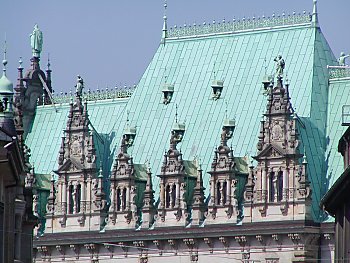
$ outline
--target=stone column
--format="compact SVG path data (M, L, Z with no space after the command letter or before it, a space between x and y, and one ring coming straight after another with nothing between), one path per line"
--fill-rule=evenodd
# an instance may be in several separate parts
M227 185L227 189L226 194L227 194L226 199L226 203L228 206L231 202L231 189L232 185L231 184L231 180L227 179L226 181Z
M80 205L81 207L81 212L85 212L86 208L86 186L84 180L81 184L81 203L80 201L81 205Z
M115 186L113 182L111 184L111 195L110 197L111 203L109 211L112 212L114 212L116 208L116 199L115 194L116 196Z
M87 181L86 192L87 190L86 194L87 198L86 203L86 208L87 212L90 212L91 208L91 200L92 202L91 197L91 178L88 178Z
M283 169L283 193L282 200L285 201L286 201L288 196L287 197L288 191L288 176L286 168L284 171Z
M224 201L223 203L224 197L224 190L223 192L224 188L224 185L223 180L220 180L220 196L221 196L219 201L220 203L220 205L224 205Z
M77 189L78 185L76 181L73 185L73 196L72 200L73 204L73 214L76 214L77 212L77 205L78 207L77 201L76 203L78 196L77 198L78 193Z
M262 182L261 189L262 193L261 196L262 200L260 201L265 202L266 202L267 194L267 177L266 170L264 167L262 170Z
M67 183L64 181L62 184L62 190L61 194L62 196L62 200L61 204L62 214L66 214L67 212Z
M215 205L216 195L215 193L216 189L216 185L214 180L212 178L210 181L210 188L211 196L210 203L211 205Z
M126 206L125 206L127 211L128 210L130 209L130 187L129 185L126 189L126 199L125 197L126 202Z
M161 182L160 185L160 208L164 208L165 206L165 188L163 182Z
M179 183L175 183L176 197L175 203L175 207L178 208L180 205L180 199L181 201L180 192L180 185Z

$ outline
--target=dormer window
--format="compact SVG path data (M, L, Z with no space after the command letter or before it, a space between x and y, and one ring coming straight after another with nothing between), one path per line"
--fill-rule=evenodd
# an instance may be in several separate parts
M136 136L136 127L133 127L127 126L124 131L124 134L125 142L127 146L127 147L131 147L133 144L134 140Z
M170 103L173 96L174 90L174 86L173 84L165 83L162 91L163 93L163 105L164 103L166 105Z
M220 98L221 96L221 95L223 88L223 81L218 80L214 80L212 83L211 88L212 86L212 96L213 100L216 100Z

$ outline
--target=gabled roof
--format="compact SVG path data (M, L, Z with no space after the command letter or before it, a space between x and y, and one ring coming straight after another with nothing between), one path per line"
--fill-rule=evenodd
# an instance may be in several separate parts
M302 143L301 150L305 147L313 190L313 213L315 220L319 219L319 205L325 173L324 156L326 145L326 129L328 94L328 75L326 64L333 65L336 61L320 29L305 20L287 25L256 28L225 33L215 32L199 35L192 34L179 37L174 36L162 42L129 101L98 101L88 104L90 119L95 128L107 143L106 147L101 147L99 151L104 154L108 167L112 167L112 163L126 123L126 109L131 112L129 118L132 124L137 126L137 134L133 145L129 150L135 162L141 164L150 160L156 195L159 191L158 176L163 158L163 153L169 143L171 129L175 121L176 104L179 122L186 122L186 129L183 140L178 147L182 152L184 159L191 161L196 157L201 159L204 185L208 197L209 185L209 172L215 149L220 144L220 134L223 122L226 117L236 119L236 126L231 142L235 156L255 155L261 115L265 112L267 97L263 95L263 90L261 82L264 75L275 73L273 58L281 53L286 62L286 73L290 82L290 94L292 103L305 127L300 129ZM51 107L38 107L32 130L28 135L27 142L32 151L32 159L38 172L47 173L57 167L57 158L62 130L65 125L68 107L62 106L57 114ZM165 82L165 75L168 83L174 84L174 93L170 103L166 105L162 103L163 99L162 89ZM214 79L224 81L224 87L220 99L213 101L211 84Z

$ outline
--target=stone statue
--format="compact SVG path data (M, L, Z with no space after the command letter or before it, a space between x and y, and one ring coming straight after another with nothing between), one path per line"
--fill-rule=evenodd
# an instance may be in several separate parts
M285 66L285 62L281 55L277 56L274 60L276 63L276 76L278 77L283 75L283 73Z
M339 64L339 66L346 66L345 59L346 61L346 57L347 59L350 55L345 55L344 51L343 53L342 51L338 60Z
M82 91L84 87L84 82L80 75L78 75L77 78L77 84L75 85L76 89L76 95L80 96L82 95Z
M32 49L33 57L40 58L40 54L42 50L43 39L43 35L39 28L37 24L35 24L34 29L31 35L30 34L31 45Z

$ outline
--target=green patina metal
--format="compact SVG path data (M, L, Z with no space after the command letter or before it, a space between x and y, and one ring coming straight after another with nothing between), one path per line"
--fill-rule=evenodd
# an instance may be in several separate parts
M343 158L338 151L338 146L339 140L345 132L347 128L346 126L342 126L342 109L343 105L350 105L350 97L348 96L350 89L350 78L345 80L341 79L331 79L329 87L329 96L328 100L329 106L327 126L327 150L326 155L327 175L326 179L324 183L324 187L327 191L333 185L338 178L344 171L344 165Z
M255 156L261 115L265 111L267 102L261 82L265 75L274 73L276 67L272 59L281 53L286 63L285 73L290 81L290 92L291 100L301 121L300 130L302 142L300 149L302 153L305 149L308 162L308 170L313 189L313 215L316 220L320 220L319 202L325 191L326 169L325 153L327 145L326 123L332 123L332 117L327 110L327 105L332 105L338 94L328 96L328 74L327 65L336 65L337 62L320 30L306 18L300 23L292 23L272 28L262 27L258 30L237 31L223 34L207 34L197 38L190 34L182 34L182 38L170 38L170 31L165 43L161 44L131 97L125 99L89 100L88 107L91 122L105 143L98 147L98 156L103 156L104 170L107 175L111 169L127 119L126 109L131 112L129 118L132 124L137 126L137 133L133 146L127 151L133 156L135 164L142 164L149 160L151 164L156 195L158 194L160 168L163 160L163 151L169 147L170 132L175 121L176 105L178 105L178 120L186 123L186 130L182 142L177 146L182 152L184 160L191 162L196 158L201 158L204 185L207 197L209 190L209 169L214 156L214 149L220 144L220 135L224 118L236 118L236 127L231 142L235 157ZM57 168L57 159L61 135L67 119L68 105L62 104L56 113L52 106L38 107L32 130L28 134L27 143L32 150L32 159L38 173L48 173ZM163 73L166 69L168 81L176 86L175 91L169 104L163 104L164 95L161 90L164 84ZM213 101L211 84L214 79L212 71L215 62L215 78L224 80L224 88L219 99ZM240 171L246 175L248 167L245 163L237 162ZM245 175L238 185L244 186ZM194 169L188 166L189 174ZM328 136L337 136L330 132ZM139 176L143 178L141 168ZM339 166L335 161L332 165Z

